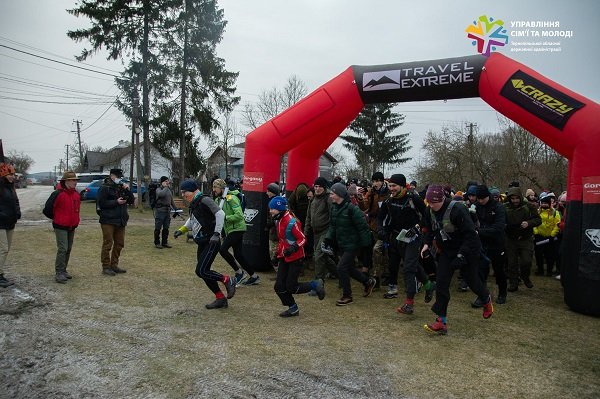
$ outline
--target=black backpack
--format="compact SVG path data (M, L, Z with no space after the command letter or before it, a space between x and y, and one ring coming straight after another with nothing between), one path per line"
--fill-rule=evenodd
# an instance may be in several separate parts
M56 190L51 193L51 194L47 200L43 209L42 212L47 218L51 219L55 218L54 217L53 209L55 201L61 190Z

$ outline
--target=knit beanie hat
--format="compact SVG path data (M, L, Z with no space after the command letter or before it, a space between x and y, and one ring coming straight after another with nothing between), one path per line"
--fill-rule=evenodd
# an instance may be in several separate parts
M426 195L425 197L429 204L430 203L434 203L443 202L445 199L444 188L440 185L430 185L427 190Z
M545 196L544 197L540 199L540 203L544 203L551 204L551 197L547 195Z
M170 179L166 176L161 176L160 181L160 183L162 183Z
M390 182L398 185L402 187L405 187L406 185L406 177L402 174L394 174L390 177L389 182Z
M323 177L320 176L316 178L314 182L314 185L317 186L317 185L323 187L323 188L327 188L328 184L327 185L327 180Z
M223 189L227 186L227 184L224 180L219 178L219 179L214 180L212 184L213 186L218 188Z
M0 177L4 177L10 174L15 174L15 169L13 165L6 163L1 163L0 166Z
M357 185L354 183L352 183L348 186L347 191L349 195L357 195L358 193Z
M494 196L499 196L500 194L500 190L496 187L491 187L489 190L491 195Z
M527 197L531 196L535 196L535 192L531 189L529 187L526 191L526 192L525 196Z
M375 172L372 176L372 181L384 181L384 177L382 172Z
M198 186L195 180L193 179L186 179L181 183L180 188L181 191L196 192L194 191L198 190Z
M280 193L280 190L279 185L278 185L275 183L270 183L267 187L267 191L268 191L276 195L277 197Z
M466 191L467 196L472 195L477 195L477 187L476 185L472 185L468 187L467 192Z
M279 196L275 196L270 200L268 205L269 209L273 209L277 210L281 212L285 211L287 208L287 201L285 197Z
M482 199L490 196L490 193L488 187L485 185L478 185L476 188L476 196L478 199Z
M331 191L340 197L345 198L348 194L348 192L344 184L340 183L336 183L331 187Z

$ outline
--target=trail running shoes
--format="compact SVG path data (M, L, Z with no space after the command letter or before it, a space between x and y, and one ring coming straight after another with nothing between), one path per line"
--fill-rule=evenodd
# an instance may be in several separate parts
M447 324L442 322L441 318L437 317L435 321L432 323L424 325L424 329L429 332L434 334L445 335L447 334Z

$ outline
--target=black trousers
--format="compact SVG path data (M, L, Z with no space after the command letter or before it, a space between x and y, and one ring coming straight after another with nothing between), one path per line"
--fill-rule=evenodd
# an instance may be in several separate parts
M213 243L211 244L209 240L195 240L198 246L197 251L197 264L195 272L197 276L203 279L209 289L214 293L221 292L217 282L223 281L224 277L220 273L211 270L212 264L219 250L219 243Z
M225 261L237 272L240 269L236 263L236 259L240 265L249 275L253 275L255 271L246 259L243 253L243 231L234 231L227 234L221 245L219 252ZM233 255L229 252L229 248L233 248Z
M484 252L489 259L494 272L496 284L498 285L499 293L500 296L506 296L507 292L507 278L505 270L505 261L503 253L504 251L500 249L486 249ZM490 264L482 260L480 262L480 277L482 282L486 283L489 274Z
M282 259L279 259L276 281L274 287L276 293L284 306L291 306L296 303L293 294L302 294L311 291L311 284L308 282L298 283L298 278L300 274L302 266L302 260L297 260L289 263Z

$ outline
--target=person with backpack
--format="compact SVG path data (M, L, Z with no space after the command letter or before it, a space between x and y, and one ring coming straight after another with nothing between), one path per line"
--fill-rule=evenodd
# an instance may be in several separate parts
M274 289L282 304L289 308L278 315L285 318L299 316L299 309L293 295L307 293L314 290L321 301L325 296L324 283L322 279L316 279L309 282L298 283L298 278L302 268L302 260L305 256L304 249L306 238L303 232L300 220L287 209L288 204L286 198L279 196L275 196L269 202L269 212L275 224L278 238L278 246L276 252L278 263L276 279Z
M225 236L221 244L219 252L222 257L232 268L235 272L235 280L236 286L243 285L256 285L260 283L260 278L247 260L243 252L243 237L244 233L247 229L240 200L238 196L239 190L230 190L225 181L219 178L213 181L212 188L215 201L219 207L225 213L224 228ZM233 250L233 255L228 251L231 247ZM236 261L238 262L241 268L237 265Z
M64 284L72 277L67 269L73 245L75 230L78 226L80 221L80 197L76 190L76 184L79 179L74 171L66 171L63 175L58 184L56 189L47 200L44 209L44 214L52 219L52 223L55 234L57 246L57 252L55 262L55 282Z
M135 199L130 189L128 184L122 181L123 174L122 169L110 169L110 175L104 181L98 192L97 203L97 212L100 216L99 221L102 231L103 241L101 253L102 274L110 276L114 276L117 274L126 273L126 269L119 267L119 260L121 252L125 244L125 228L129 218L127 205L133 205Z
M194 241L197 245L197 262L195 274L200 277L215 296L215 300L211 303L205 305L206 309L228 308L228 300L234 297L236 289L235 279L230 276L221 274L210 269L220 248L221 232L224 224L225 214L210 196L202 194L195 180L187 179L182 182L180 186L181 195L189 206L189 217L183 226L174 232L175 239L187 232L191 232ZM219 287L218 282L225 284L226 296Z
M417 281L423 284L425 290L425 303L429 303L432 299L435 286L429 279L419 260L419 251L421 247L422 239L416 230L426 210L423 200L411 190L407 190L406 177L402 174L393 174L387 183L391 194L383 203L378 214L378 238L389 244L389 261L390 279L388 292L383 297L387 299L396 298L398 294L397 284L400 262L404 259L404 277L406 296L404 304L397 308L397 312L403 314L413 314L414 298L417 292ZM397 237L404 230L406 237L403 241L399 241Z
M325 253L333 254L333 246L335 245L340 253L339 261L337 267L339 282L342 288L342 297L336 301L336 306L346 306L353 302L350 277L360 282L364 288L363 296L367 297L371 295L376 282L375 278L370 278L355 267L355 257L359 254L361 249L372 244L371 233L363 212L357 207L351 204L345 184L336 183L332 186L330 196L332 200L330 212L330 223L322 248Z
M160 179L160 186L156 188L155 194L154 211L155 224L154 233L154 244L156 249L169 248L173 248L168 243L169 230L171 219L171 209L177 209L173 199L173 194L170 188L170 179L166 176L162 176Z
M0 165L0 287L7 288L15 283L5 278L4 271L6 260L11 247L14 230L17 220L21 218L21 214L19 200L14 186L15 176L15 170L12 164L2 162Z
M491 317L494 311L490 292L481 280L478 274L481 249L481 244L474 224L465 205L461 202L451 200L445 196L444 189L441 185L430 185L427 190L426 198L429 208L425 213L423 220L424 245L421 250L421 257L425 257L431 248L436 255L438 264L436 283L436 300L431 309L436 314L435 322L424 325L426 331L437 334L447 334L447 312L450 295L449 286L455 270L460 269L470 288L481 299L483 306L483 318L487 319Z

